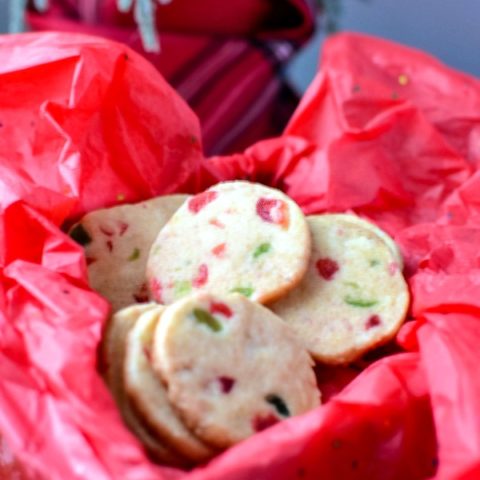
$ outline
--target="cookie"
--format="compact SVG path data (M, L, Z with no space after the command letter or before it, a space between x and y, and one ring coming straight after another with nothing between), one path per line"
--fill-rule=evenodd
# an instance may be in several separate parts
M369 227L338 215L319 215L307 217L312 234L312 256L307 274L299 286L285 297L271 305L272 310L287 322L296 332L314 358L321 362L339 364L353 361L369 350L390 340L398 330L406 315L409 303L409 292L401 271L397 257L387 243Z
M301 414L319 405L320 397L312 367L313 361L290 327L269 310L239 294L215 295L203 292L191 295L167 307L156 329L152 355L154 368L167 385L168 396L186 423L199 438L218 448L226 448L284 419Z
M140 315L155 308L156 304L150 303L142 305L136 305L123 309L111 317L104 335L101 352L104 369L102 373L119 409L123 419L128 427L136 436L144 446L150 456L156 461L172 466L183 467L188 466L188 462L175 452L159 441L149 432L132 407L124 388L123 373L125 358L125 347L126 337Z
M401 253L400 249L396 242L383 230L374 224L369 221L357 216L353 214L328 214L332 220L336 219L349 222L354 223L360 226L369 230L375 234L383 240L387 245L391 251L398 265L400 270L403 270L404 264L403 257Z
M216 452L204 444L190 432L177 415L170 403L164 386L153 370L150 361L153 335L155 327L164 310L163 306L158 305L155 309L145 312L138 320L127 336L126 353L124 369L124 376L125 388L137 411L155 435L183 456L195 462L202 462L212 457Z
M145 271L148 253L159 231L178 208L189 197L185 195L172 195L155 198L141 203L117 206L88 213L70 231L70 236L84 246L88 270L89 285L111 303L113 313L136 302L147 302L149 298L145 275Z
M223 293L237 292L262 303L278 298L298 284L307 269L310 252L310 236L305 217L298 206L282 192L259 184L237 181L218 184L184 203L160 232L151 250L147 266L147 276L152 296L160 303L169 304L191 292L204 291Z
M103 337L101 352L102 358L102 374L107 384L115 399L119 405L123 404L126 397L124 392L123 381L123 368L125 357L125 344L128 333L142 314L156 308L157 304L152 302L150 303L134 305L125 308L112 315L107 324Z

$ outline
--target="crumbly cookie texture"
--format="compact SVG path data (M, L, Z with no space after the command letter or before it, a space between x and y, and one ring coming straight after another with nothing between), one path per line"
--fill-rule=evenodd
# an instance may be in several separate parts
M152 435L134 409L125 391L123 374L125 359L125 351L126 337L140 316L147 311L151 311L157 308L157 304L149 303L140 305L134 305L121 310L110 318L104 336L101 350L103 370L102 374L116 402L125 423L141 442L152 459L163 464L179 467L184 467L189 465L188 461Z
M181 455L196 463L204 461L212 457L216 452L211 448L207 446L192 434L179 418L169 400L164 386L153 370L150 361L153 335L156 324L160 321L164 310L163 306L158 305L155 309L145 312L137 321L127 336L124 370L125 388L138 413L154 434L158 438Z
M150 298L145 276L148 253L158 233L173 214L189 197L185 195L168 195L135 204L122 205L98 210L87 214L68 232L76 241L84 246L90 286L111 303L112 311L115 312L134 303L148 302Z
M219 448L226 448L284 419L301 414L319 405L320 395L312 368L313 361L290 327L265 307L251 301L239 294L215 295L207 293L196 293L167 307L156 329L152 355L154 367L167 386L168 397L180 413L186 424L204 441Z
M271 305L272 310L282 318L294 329L314 358L325 363L345 363L355 360L367 351L390 340L398 330L405 318L409 303L409 291L402 274L397 255L387 243L370 228L337 215L319 215L307 217L312 234L312 255L308 271L300 285L285 297Z
M390 250L398 265L400 270L403 270L404 264L403 257L399 247L392 237L383 230L371 222L356 215L352 214L328 214L330 219L335 220L353 223L361 227L370 231L383 240Z
M238 292L253 300L263 303L278 298L297 285L305 273L310 255L310 235L306 219L298 206L282 192L259 184L239 181L218 184L184 203L160 232L151 250L147 266L147 276L152 297L160 303L169 304L192 292L205 291L224 293Z

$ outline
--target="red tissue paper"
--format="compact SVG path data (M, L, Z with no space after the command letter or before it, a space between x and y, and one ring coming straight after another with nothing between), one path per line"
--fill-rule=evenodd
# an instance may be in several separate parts
M5 445L0 460L2 478L157 480L336 479L476 479L480 477L480 347L480 154L480 82L448 68L423 53L379 39L353 34L334 35L325 43L320 70L282 136L257 143L245 151L228 157L203 158L198 119L148 62L124 46L92 37L51 33L1 37L0 46L0 430L18 460L9 457ZM394 237L402 249L413 300L408 319L393 342L348 367L316 366L318 380L326 401L320 408L276 425L230 449L205 466L186 472L151 464L137 440L129 433L97 371L97 349L108 313L108 303L88 287L83 250L64 233L68 225L86 211L174 192L196 192L218 181L242 178L262 182L285 190L308 213L352 211L378 224Z

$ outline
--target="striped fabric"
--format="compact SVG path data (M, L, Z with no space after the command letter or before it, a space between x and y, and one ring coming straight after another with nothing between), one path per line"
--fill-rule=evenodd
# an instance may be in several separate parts
M314 25L313 7L308 0L189 0L173 0L170 4L157 7L157 27L160 32L161 52L153 54L145 52L132 16L118 12L114 0L50 0L51 6L47 13L29 12L28 23L33 30L55 30L91 33L124 42L147 57L162 73L190 105L200 118L205 152L210 155L240 151L260 139L278 135L283 129L297 103L297 97L284 80L283 68L295 52L311 35Z

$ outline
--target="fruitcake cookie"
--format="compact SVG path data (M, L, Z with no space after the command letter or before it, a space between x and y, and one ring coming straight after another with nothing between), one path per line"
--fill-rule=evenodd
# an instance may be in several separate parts
M189 196L183 195L169 195L135 204L123 205L99 210L86 214L70 231L71 237L84 246L88 269L89 284L111 303L113 313L133 303L147 302L149 298L145 275L147 256L152 244L161 228Z
M313 361L290 327L269 310L239 294L215 295L203 292L191 295L167 307L156 329L152 355L154 367L166 383L168 396L186 423L199 438L218 448L226 448L286 418L303 413L319 405L320 397L312 367Z
M162 315L165 307L158 305L155 309L145 312L138 320L127 336L124 372L125 388L137 411L152 431L168 445L183 456L195 462L205 461L213 456L216 452L204 444L190 432L179 418L169 402L166 391L161 381L153 370L150 361L153 334L156 325Z
M282 192L259 184L237 181L218 184L184 203L160 232L151 250L147 266L147 276L152 296L160 303L168 304L193 291L211 291L221 293L237 292L262 303L278 298L299 283L306 270L310 254L310 236L305 217L298 206Z
M101 353L103 357L102 362L104 369L102 373L109 388L116 402L122 416L129 429L134 433L144 446L151 457L156 461L173 466L188 466L188 462L159 441L148 431L134 411L124 389L123 374L125 355L125 344L128 333L140 316L144 313L155 308L157 304L150 303L148 304L130 306L116 313L110 319L104 336Z
M409 293L396 256L382 238L358 222L353 222L337 215L319 215L307 217L312 234L312 255L308 272L299 286L285 297L271 305L272 310L287 322L298 334L314 358L325 363L345 363L354 360L372 348L386 342L394 336L405 318L409 303Z
M403 257L397 244L386 232L374 224L369 221L357 216L353 214L329 214L329 216L332 220L336 219L349 222L354 223L360 226L369 230L375 234L383 240L387 245L395 258L400 270L403 270L404 263L403 261Z
M103 337L101 352L102 358L102 374L114 397L119 405L123 403L126 398L123 383L123 368L125 357L125 344L128 333L142 314L156 308L158 304L152 302L150 303L132 305L123 309L112 315L107 324Z

